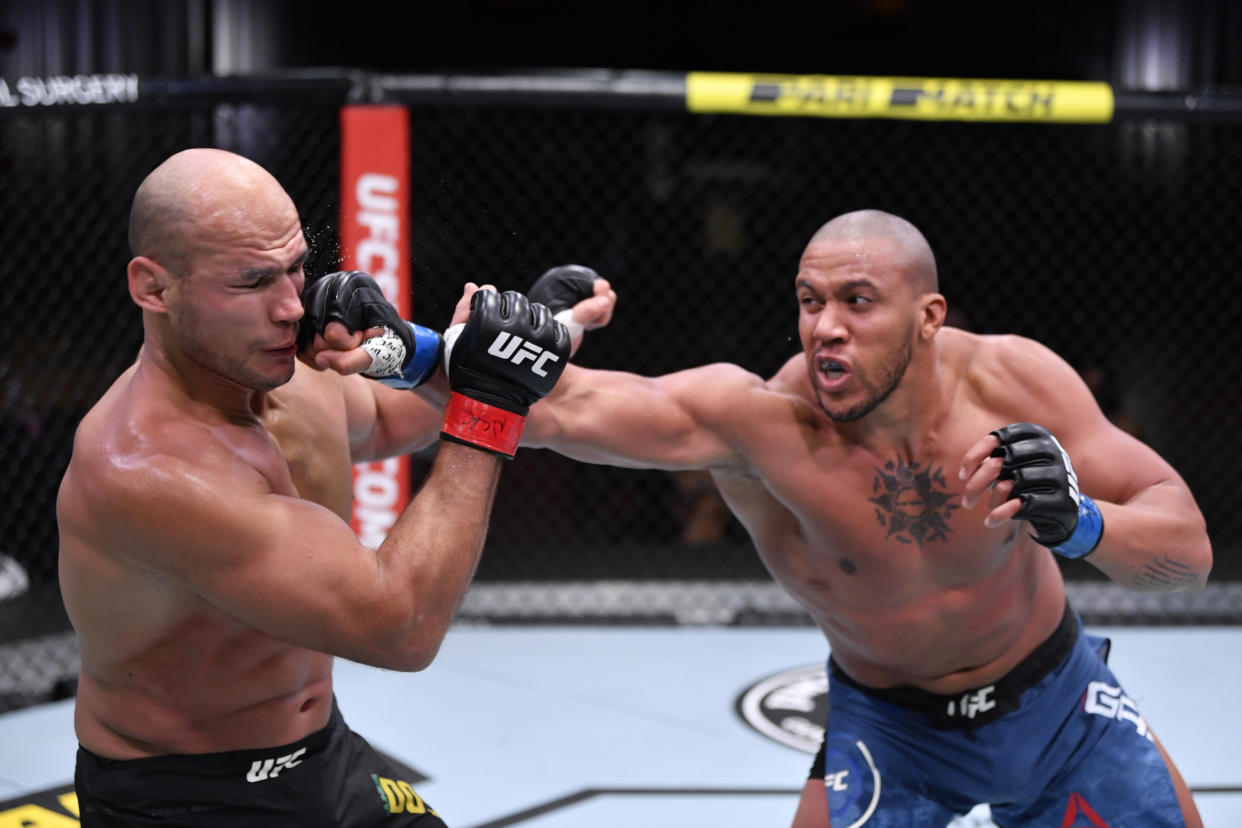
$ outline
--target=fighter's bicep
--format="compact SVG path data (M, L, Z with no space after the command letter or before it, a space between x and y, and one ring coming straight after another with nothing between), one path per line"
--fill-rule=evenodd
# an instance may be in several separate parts
M137 563L170 578L237 619L275 635L293 635L292 640L303 638L297 631L307 618L334 613L366 584L374 584L377 566L373 554L359 543L347 524L326 508L300 498L273 492L252 469L236 469L227 479L209 469L184 474L156 473L151 481L161 484L129 499L127 554Z
M1163 482L1181 482L1174 469L1151 448L1110 421L1084 379L1066 362L1046 347L1018 339L1015 344L1028 347L1011 350L1009 365L1019 381L1025 406L1031 413L1019 419L1036 422L1048 429L1062 445L1072 462L1082 490L1097 499L1124 504L1137 494Z
M348 433L351 451L356 453L370 442L373 438L378 418L378 403L376 395L376 386L384 390L396 392L358 375L340 377Z
M754 431L764 400L771 397L758 377L732 365L711 365L669 375L661 379L665 384L664 391L673 402L668 423L672 442L681 446L688 468L736 469L742 466L741 447Z
M1067 365L1057 364L1054 369L1060 377L1054 388L1048 388L1045 399L1050 412L1045 425L1058 439L1071 459L1083 490L1095 497L1114 502L1124 502L1136 492L1176 474L1170 465L1148 446L1110 421L1085 381Z
M239 550L214 573L196 569L195 584L202 597L238 619L283 640L329 652L340 652L344 642L364 632L351 629L355 622L371 617L372 604L383 600L381 572L376 554L360 543L350 527L330 510L297 497L270 493L235 511L227 524Z
M1185 488L1184 482L1173 467L1152 448L1100 415L1083 424L1069 435L1064 444L1076 470L1082 490L1098 500L1124 504L1151 488L1166 484L1178 488Z

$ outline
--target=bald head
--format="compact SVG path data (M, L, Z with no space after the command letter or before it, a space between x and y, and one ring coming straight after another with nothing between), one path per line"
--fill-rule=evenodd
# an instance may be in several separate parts
M175 270L183 270L196 240L204 228L226 232L244 229L247 211L257 204L269 203L272 199L291 204L289 198L275 178L258 164L237 154L217 149L195 148L176 153L162 163L145 178L135 193L129 220L128 239L132 254L152 258Z
M811 243L824 242L847 243L861 250L870 250L878 243L883 244L884 253L894 258L893 264L909 275L916 290L925 293L938 293L938 277L934 255L929 244L921 232L909 221L887 212L869 209L851 212L835 217L818 229L811 239Z

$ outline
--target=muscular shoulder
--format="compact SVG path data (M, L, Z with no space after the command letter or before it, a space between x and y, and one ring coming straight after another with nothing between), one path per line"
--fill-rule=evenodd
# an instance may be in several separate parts
M714 467L714 471L731 471L749 474L793 446L798 454L805 450L806 429L818 429L820 415L809 386L804 358L797 354L772 376L766 379L736 365L715 365L706 367L698 380L703 391L704 420L709 420L717 434L732 444L735 463Z
M110 400L106 398L84 418L77 431L62 496L103 523L124 522L176 492L195 492L205 496L218 486L230 486L233 490L264 486L264 478L252 465L240 460L237 443L227 427L215 427L182 415L158 401L143 400L140 395L122 393Z
M732 431L765 430L785 413L792 417L796 409L805 404L805 398L799 386L799 372L790 369L789 363L771 378L766 380L758 375L734 364L721 363L704 366L685 373L693 376L695 392L692 398L698 401L702 417L723 425L732 424ZM805 384L805 370L801 370L800 377ZM800 363L800 358L793 358L790 363Z
M299 359L295 364L294 376L289 383L281 386L281 390L296 388L304 389L305 393L336 396L342 393L343 383L348 378L332 370L318 370L307 365ZM364 381L361 376L356 376L357 381Z
M946 328L943 332L946 361L956 366L965 392L984 410L1007 422L1038 419L1049 427L1063 419L1070 420L1095 407L1094 397L1075 369L1050 348L1032 339L1017 335L980 335Z
M762 393L766 385L761 377L735 364L727 363L713 363L678 373L667 375L661 379L673 384L682 384L693 385L696 397L714 404L723 401L733 401L739 395Z

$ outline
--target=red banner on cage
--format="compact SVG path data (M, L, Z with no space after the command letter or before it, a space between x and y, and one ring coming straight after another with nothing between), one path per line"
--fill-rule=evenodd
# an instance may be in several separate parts
M339 233L342 269L364 271L373 276L404 319L412 315L409 226L410 148L408 109L398 106L348 106L341 109L341 165ZM354 501L352 525L363 544L373 547L380 544L410 498L410 471L408 458L402 457L354 466Z

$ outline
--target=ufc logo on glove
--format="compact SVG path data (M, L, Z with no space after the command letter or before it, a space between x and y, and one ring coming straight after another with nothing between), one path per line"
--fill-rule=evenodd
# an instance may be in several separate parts
M445 370L451 389L441 433L442 438L476 447L512 459L519 444L524 421L530 405L550 392L570 355L570 337L565 325L555 320L550 310L542 304L532 303L519 292L482 289L472 295L468 321L453 325L444 335Z
M499 358L507 360L515 365L521 365L523 361L530 359L536 360L529 369L535 374L542 377L546 377L547 373L543 368L544 364L549 361L557 362L559 358L556 354L518 336L501 331L486 352Z

